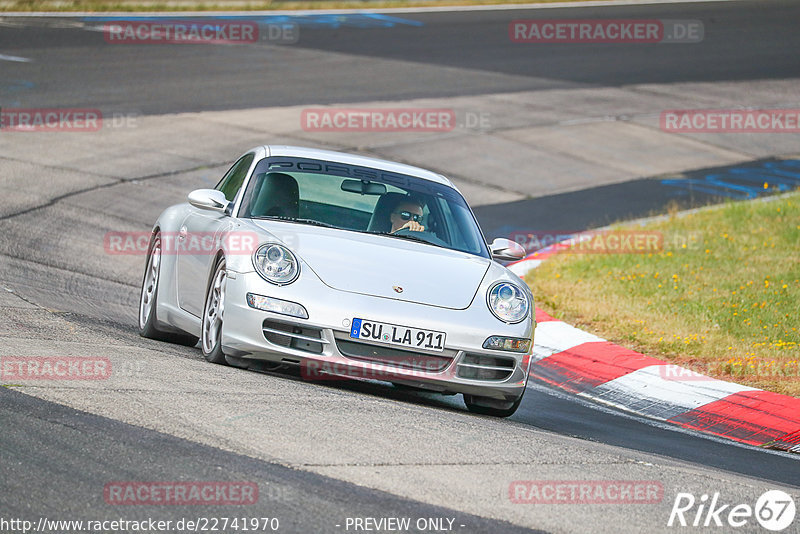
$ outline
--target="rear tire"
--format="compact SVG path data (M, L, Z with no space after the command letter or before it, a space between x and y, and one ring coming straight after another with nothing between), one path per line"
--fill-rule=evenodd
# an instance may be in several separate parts
M204 307L202 322L202 333L201 337L203 354L207 361L217 364L227 365L226 357L222 349L221 336L223 325L226 282L226 263L224 257L218 260L206 294L206 303Z
M139 333L142 337L189 346L195 346L198 341L198 337L183 333L166 332L158 328L157 309L161 259L161 237L159 231L151 237L140 297L139 316Z
M503 418L508 417L514 414L521 403L524 394L519 397L516 401L510 402L508 406L502 406L505 402L490 398L482 397L478 397L464 394L464 403L469 411L477 414ZM496 406L486 406L492 404Z

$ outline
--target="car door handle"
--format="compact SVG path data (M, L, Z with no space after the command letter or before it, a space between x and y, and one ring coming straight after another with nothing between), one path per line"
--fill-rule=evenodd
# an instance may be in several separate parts
M182 241L187 237L188 231L186 226L182 226L179 231L178 238L181 242Z

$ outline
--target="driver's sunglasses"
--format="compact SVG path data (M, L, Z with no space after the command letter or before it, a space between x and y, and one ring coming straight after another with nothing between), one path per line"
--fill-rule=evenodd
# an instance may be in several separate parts
M396 212L404 222L413 219L414 222L419 222L423 219L423 215L412 213L408 211L403 211L399 212Z

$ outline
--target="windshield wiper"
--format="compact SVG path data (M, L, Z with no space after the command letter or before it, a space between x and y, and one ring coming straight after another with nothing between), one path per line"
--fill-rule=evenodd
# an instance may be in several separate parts
M331 228L338 228L337 226L319 221L310 219L298 218L296 219L290 219L290 220L301 223L306 224L324 227Z
M326 223L311 219L299 218L294 218L282 216L257 216L251 218L256 219L278 220L288 222L294 222L298 223L330 228L339 228L335 226L327 223Z

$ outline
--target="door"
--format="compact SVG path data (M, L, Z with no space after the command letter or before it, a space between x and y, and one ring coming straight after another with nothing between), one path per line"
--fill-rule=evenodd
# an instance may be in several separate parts
M198 317L202 315L209 274L213 267L212 263L216 257L217 244L221 235L233 226L233 220L228 214L191 207L181 224L175 243L177 273L176 274L179 307ZM255 154L249 153L237 160L215 188L222 191L229 202L234 200L252 164Z

